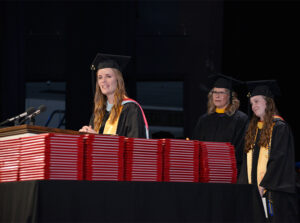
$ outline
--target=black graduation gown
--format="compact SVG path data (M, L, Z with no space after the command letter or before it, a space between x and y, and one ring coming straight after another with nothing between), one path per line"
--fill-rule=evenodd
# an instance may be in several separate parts
M294 145L293 135L287 123L279 119L275 119L275 124L273 129L271 146L269 159L268 160L266 172L260 184L263 187L267 190L266 196L268 199L270 194L273 205L273 213L272 222L296 222L298 210L296 192L296 183L295 181L296 177L295 168ZM247 154L244 152L243 158L243 162L240 175L238 181L238 183L248 184L247 163ZM256 165L259 157L259 151L254 151L252 163ZM252 165L252 179L257 177L257 168ZM254 150L259 149L255 146Z
M123 108L119 118L116 134L120 136L130 137L135 138L146 138L146 129L145 124L142 113L138 105L134 103L127 103L123 105ZM109 117L110 113L106 111L104 118L99 131L99 134L102 134L104 130L105 124ZM93 122L94 118L93 114L90 121L90 126L94 127Z
M244 134L248 120L248 116L244 113L240 111L236 111L232 116L228 116L227 114L223 113L219 113L205 114L199 118L193 133L193 138L200 141L223 142L229 142L235 146L235 152L238 174L241 166L244 147Z

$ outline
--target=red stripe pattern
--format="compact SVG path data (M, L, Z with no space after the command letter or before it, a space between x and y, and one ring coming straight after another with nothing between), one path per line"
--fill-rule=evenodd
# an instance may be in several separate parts
M34 180L88 180L111 181L140 181L193 182L216 183L236 183L237 173L234 148L230 143L220 142L202 142L195 140L163 139L151 139L129 138L114 136L94 134L80 135L72 135L52 133L38 135L11 140L4 140L0 141L0 182Z
M85 175L84 179L89 180L115 181L124 181L124 137L113 136L101 135L89 134L85 136L85 157L84 164L85 172L84 170Z
M175 182L199 182L199 145L198 141L186 140L168 139L163 140L164 144L164 181Z
M158 181L158 182L163 180L162 176L163 164L162 141L154 139L127 138L125 146L125 180L128 181Z

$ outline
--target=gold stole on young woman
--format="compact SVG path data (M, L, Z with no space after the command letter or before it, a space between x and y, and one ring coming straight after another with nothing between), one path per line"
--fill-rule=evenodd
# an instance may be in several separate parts
M122 105L119 110L117 116L118 116L116 120L113 123L112 121L111 112L108 119L105 124L104 131L103 129L103 134L106 134L115 135L117 130L119 119L121 112L123 108L123 105Z
M273 124L270 132L271 136L269 144L267 148L265 147L260 147L259 157L257 167L257 185L261 185L260 184L266 172L267 168L267 164L269 159L271 144L272 139L272 135L274 124ZM247 163L248 181L250 185L251 183L252 165L253 153L253 149L252 149L248 151L247 156ZM257 130L256 135L257 137L257 134L258 130ZM256 142L256 138L255 136L255 140Z

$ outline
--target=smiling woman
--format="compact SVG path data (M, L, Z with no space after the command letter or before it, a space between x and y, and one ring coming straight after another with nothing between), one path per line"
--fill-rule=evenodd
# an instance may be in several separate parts
M297 205L296 194L294 144L293 134L288 124L284 119L280 117L275 104L275 96L279 96L279 87L276 80L270 80L266 81L258 81L248 82L247 84L251 91L250 100L252 106L253 114L248 127L245 137L245 144L243 162L238 182L240 183L257 185L260 194L266 201L268 207L267 214L271 222L297 222Z
M118 70L111 68L106 68L98 70L97 75L97 81L102 93L107 96L108 100L110 104L113 104L114 92L116 91L117 87L117 85L120 81L121 80L117 81L117 75L119 76L121 75L116 73L118 73Z
M92 66L96 71L96 90L94 98L94 112L91 118L89 126L84 126L78 131L92 133L108 134L139 138L149 138L148 127L147 121L142 108L137 102L129 98L126 93L125 86L122 73L121 72L126 66L130 59L130 57L104 54L97 54Z
M258 95L256 96L254 96L250 98L250 102L252 107L252 109L255 115L260 118L260 121L263 121L264 119L265 112L266 106L266 100L264 96Z

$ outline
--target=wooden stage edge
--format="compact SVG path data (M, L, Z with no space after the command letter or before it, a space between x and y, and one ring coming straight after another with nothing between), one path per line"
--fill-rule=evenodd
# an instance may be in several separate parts
M28 125L24 124L26 125L14 126L10 127L0 128L0 138L4 137L20 135L27 134L34 134L51 133L55 133L70 134L74 135L85 134L78 131L62 129L39 126Z

